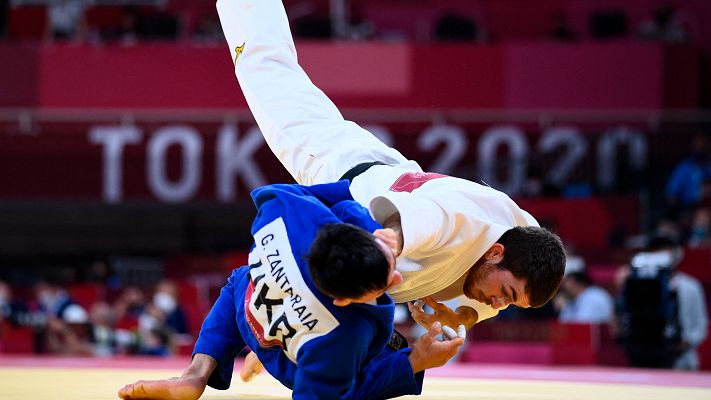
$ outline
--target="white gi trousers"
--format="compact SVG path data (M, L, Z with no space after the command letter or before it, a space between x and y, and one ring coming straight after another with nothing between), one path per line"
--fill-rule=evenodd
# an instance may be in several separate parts
M385 145L373 135L353 122L345 120L335 105L319 88L314 85L298 63L296 51L285 11L280 0L219 0L216 5L235 66L236 74L243 93L269 147L298 183L306 185L335 182L353 167L361 163L378 161L391 165L402 165L413 171L422 171L417 164L408 160L396 150Z

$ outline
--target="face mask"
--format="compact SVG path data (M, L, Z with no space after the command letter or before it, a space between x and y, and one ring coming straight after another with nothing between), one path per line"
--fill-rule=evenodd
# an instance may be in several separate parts
M154 295L153 301L155 306L162 311L166 313L170 313L174 311L177 307L177 303L175 299L169 293L159 292Z

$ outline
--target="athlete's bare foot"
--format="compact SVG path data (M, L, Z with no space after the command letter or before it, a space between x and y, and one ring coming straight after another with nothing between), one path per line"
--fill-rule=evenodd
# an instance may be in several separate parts
M246 357L243 365L240 371L240 377L243 382L248 382L258 375L263 371L264 367L257 357L254 352L249 352Z
M205 381L201 378L176 378L161 380L140 380L134 383L126 385L118 391L118 397L124 400L148 399L153 400L197 400L202 394L205 389L206 385Z

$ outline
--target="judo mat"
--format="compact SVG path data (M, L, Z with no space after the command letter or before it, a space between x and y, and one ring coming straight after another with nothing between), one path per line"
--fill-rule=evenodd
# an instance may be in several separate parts
M623 400L711 400L711 373L705 372L698 373L618 368L511 365L454 364L427 371L422 395L401 397L407 399L553 400L586 399ZM115 399L117 390L125 384L141 379L161 379L179 375L190 359L182 357L166 358L116 358L112 359L17 357L0 356L0 400L68 399L74 400ZM236 374L228 391L207 389L201 399L290 399L290 391L265 373L248 383L242 383ZM237 361L236 370L241 365Z

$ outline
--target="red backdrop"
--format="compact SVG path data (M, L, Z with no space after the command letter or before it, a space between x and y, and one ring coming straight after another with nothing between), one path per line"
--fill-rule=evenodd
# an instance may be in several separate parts
M493 46L362 43L298 43L300 61L313 80L343 108L377 108L582 109L633 109L696 108L699 97L699 51L690 47L665 47L659 44L631 42L572 44L544 43L533 44L505 44ZM87 108L190 108L205 109L245 107L236 80L226 47L183 44L144 44L136 46L95 46L0 44L0 76L7 77L0 87L0 107Z

